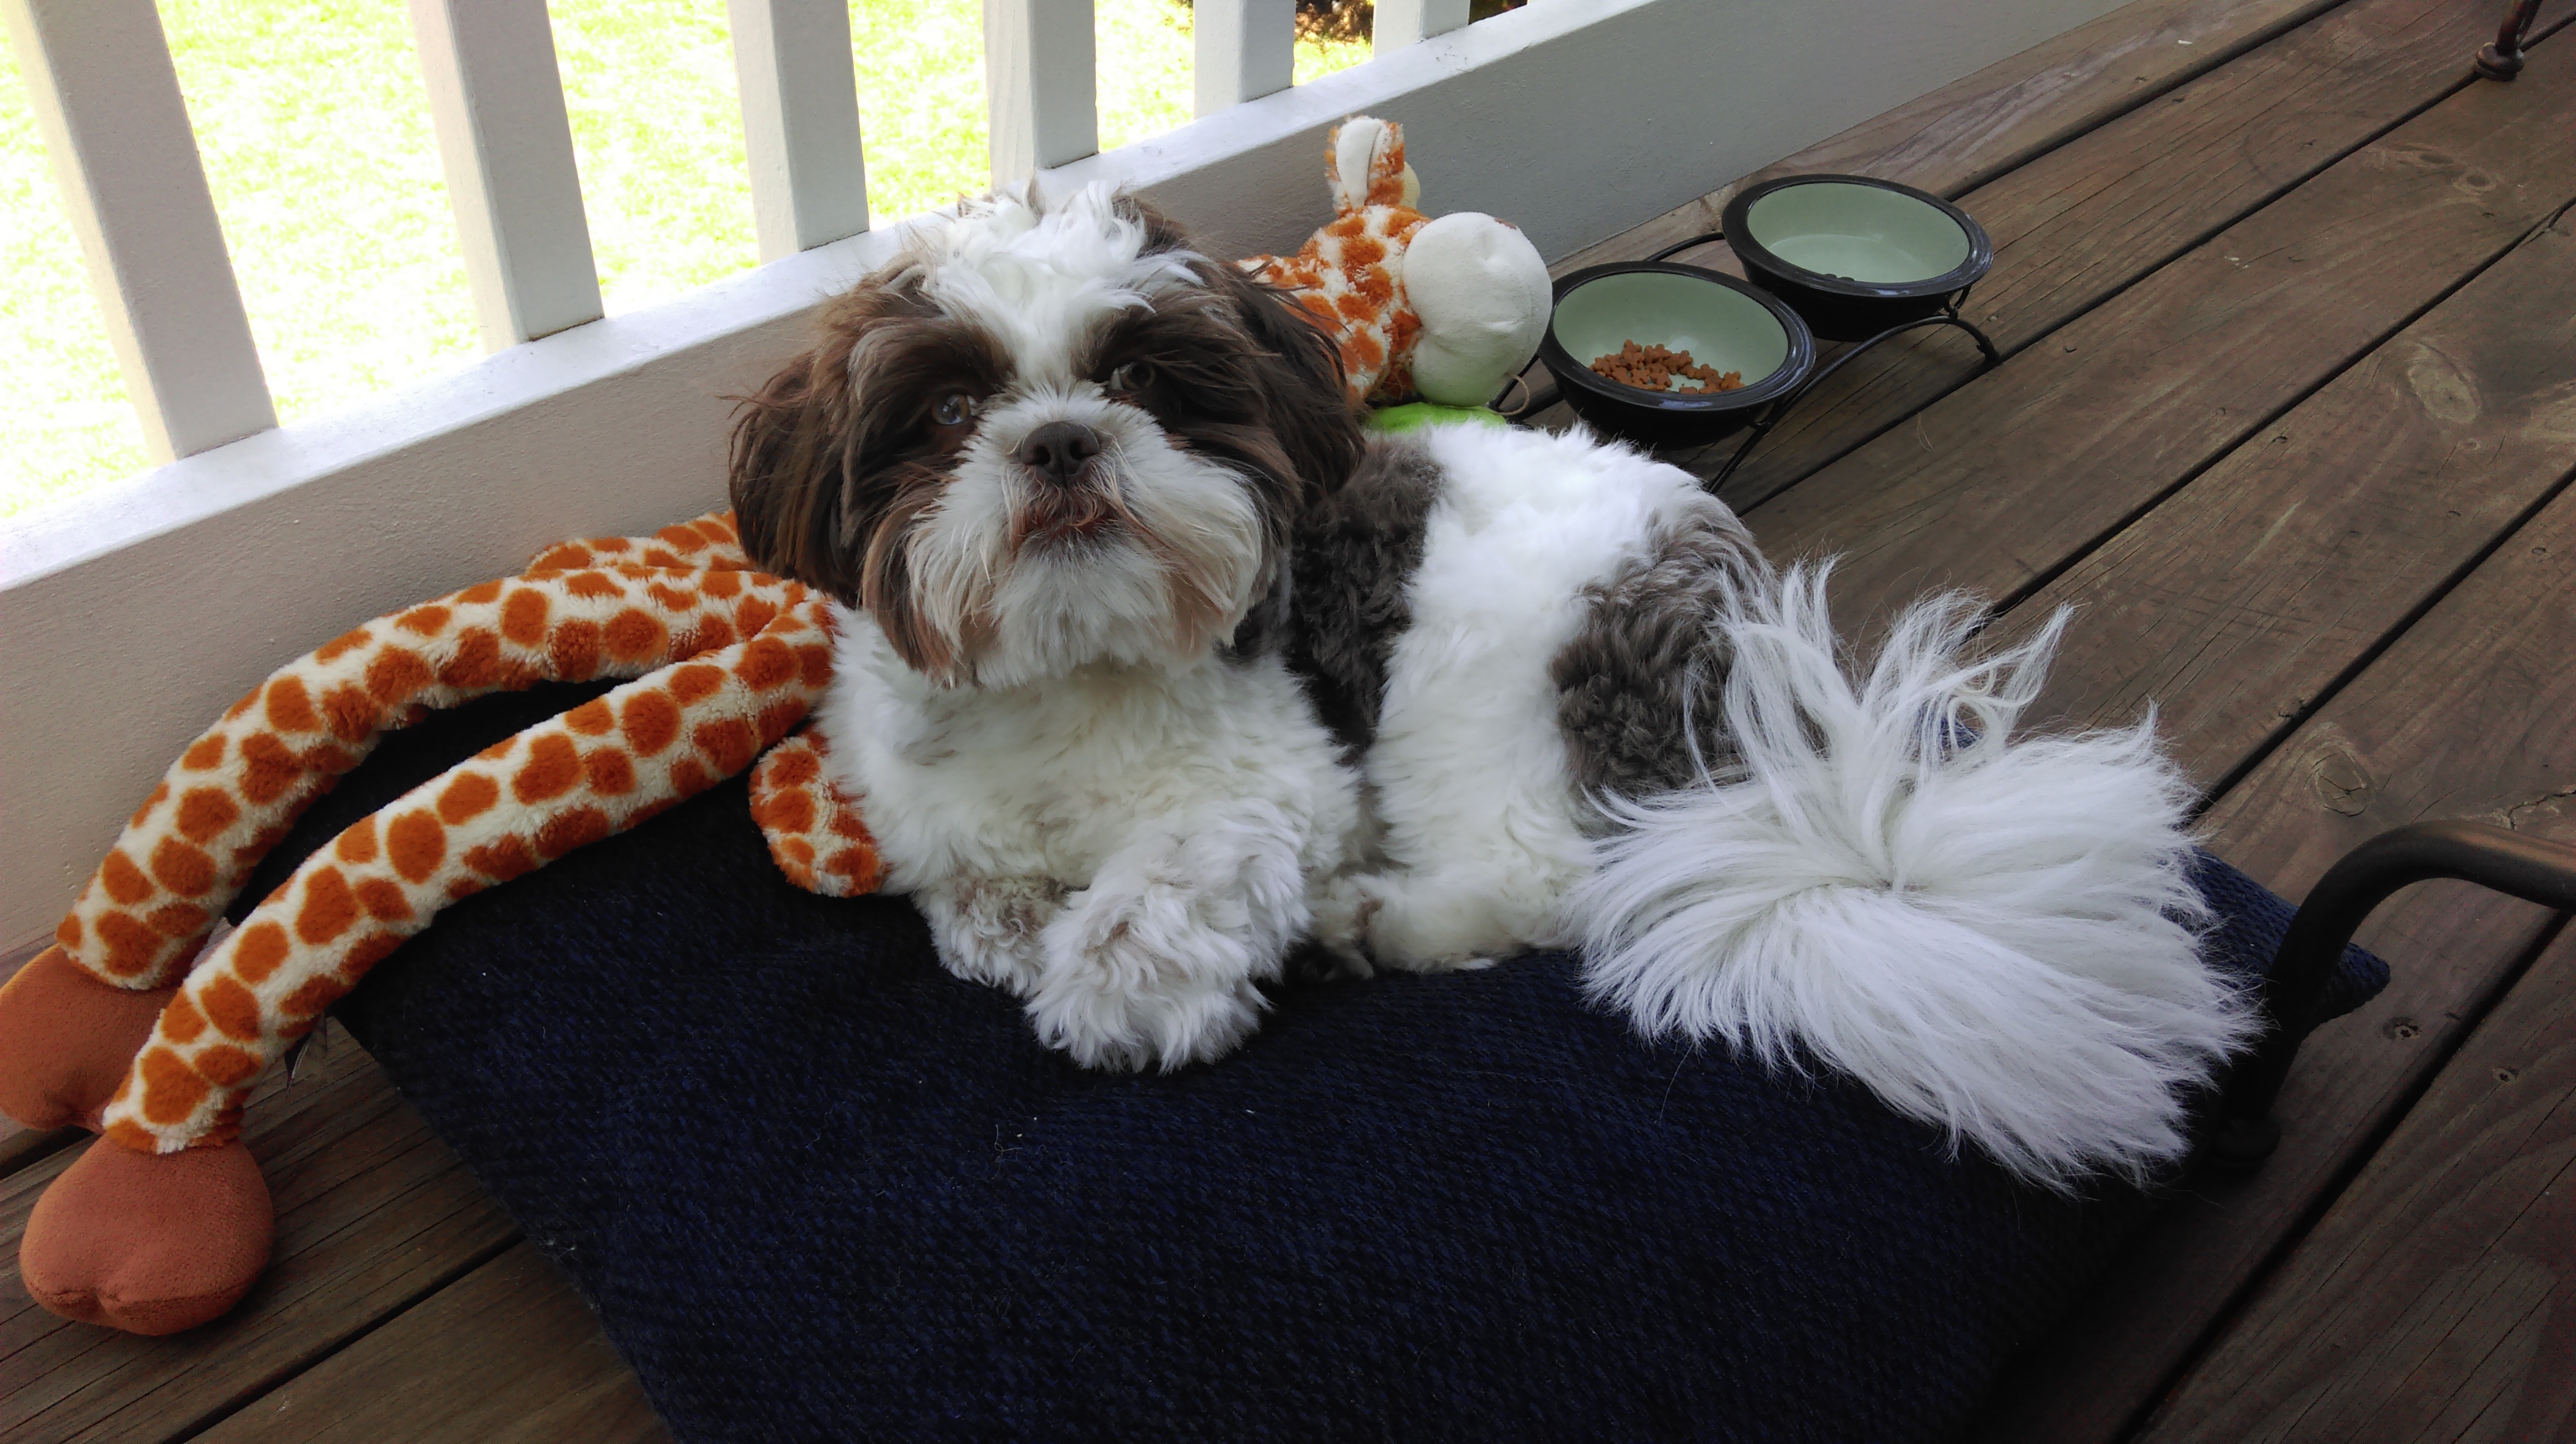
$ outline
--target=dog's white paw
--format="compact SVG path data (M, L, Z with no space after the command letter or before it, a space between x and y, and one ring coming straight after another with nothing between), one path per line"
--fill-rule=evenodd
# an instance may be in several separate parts
M1321 889L1313 905L1316 940L1365 974L1370 965L1423 973L1476 970L1492 966L1497 949L1478 945L1488 941L1453 913L1473 911L1455 906L1425 906L1420 887L1407 873L1357 873L1334 878Z
M1368 927L1380 903L1366 875L1346 874L1329 879L1318 888L1311 899L1311 938L1337 958L1342 975L1366 978L1375 974L1368 947Z
M960 979L995 986L1025 998L1033 991L1044 968L1043 937L1046 928L1061 914L1068 893L1063 884L1044 877L1017 876L996 878L961 878L915 893L915 900L930 922L943 966Z
M1170 1070L1223 1057L1257 1028L1264 1001L1251 980L1252 960L1240 939L1207 924L1192 894L1166 886L1141 890L1076 894L1044 935L1045 967L1025 1007L1041 1041L1088 1067L1123 1071Z

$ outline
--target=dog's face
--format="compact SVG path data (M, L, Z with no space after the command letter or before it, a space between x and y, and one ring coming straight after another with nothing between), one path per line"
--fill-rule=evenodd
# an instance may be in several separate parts
M1177 230L1133 200L1094 187L1049 210L1006 196L970 203L955 223L925 231L899 260L826 308L823 340L746 403L734 433L729 490L753 560L865 609L911 668L949 685L1014 686L1098 662L1179 665L1249 638L1285 600L1287 536L1298 509L1355 467L1362 443L1334 349L1319 330L1272 293L1190 249Z

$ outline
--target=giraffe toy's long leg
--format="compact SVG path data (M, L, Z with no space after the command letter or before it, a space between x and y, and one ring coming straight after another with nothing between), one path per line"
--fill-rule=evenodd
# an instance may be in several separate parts
M0 1110L31 1126L93 1125L214 920L299 814L389 731L434 708L543 680L635 675L756 632L806 592L796 584L733 568L686 570L626 564L578 571L539 570L517 579L488 582L369 623L275 672L186 749L129 824L57 931L57 942L0 989ZM738 553L711 539L717 518L690 524L701 555L729 563ZM828 667L827 650L811 647L817 668Z
M802 586L734 569L686 571L629 564L576 571L537 570L517 579L484 583L362 626L273 673L185 751L127 826L56 933L68 958L103 981L138 990L175 982L207 928L301 812L368 753L386 730L476 696L556 680L635 675L758 632Z
M754 769L750 781L751 811L781 872L797 886L825 896L849 897L874 891L882 879L882 862L856 805L833 786L822 764L830 744L818 729L810 725L769 751Z
M786 584L785 605L753 639L651 674L489 748L343 831L206 954L166 1009L103 1118L106 1137L131 1148L161 1152L229 1140L248 1083L372 967L448 905L643 820L741 770L802 720L829 677L828 612L795 584Z
M529 564L527 570L574 569L630 564L710 570L758 570L741 547L734 514L728 509L663 528L649 537L612 537L579 539L556 544L540 553Z
M719 512L645 538L607 538L550 548L522 578L484 584L362 627L273 675L194 745L139 811L51 948L0 992L1 1047L0 1109L33 1102L108 1131L118 1146L91 1147L40 1198L21 1239L20 1276L30 1292L56 1313L145 1333L168 1333L220 1315L255 1281L271 1246L271 1206L257 1165L233 1138L243 1086L371 965L447 903L633 823L742 766L798 723L830 676L829 609L802 587L754 571L727 515ZM318 851L230 937L199 957L203 930L296 816L391 728L484 692L657 669L653 675L484 752ZM823 891L850 892L874 883L874 854L854 811L816 777L772 786L772 814L801 785L835 851L823 859ZM111 1100L75 1054L121 1059ZM195 960L185 991L171 984Z

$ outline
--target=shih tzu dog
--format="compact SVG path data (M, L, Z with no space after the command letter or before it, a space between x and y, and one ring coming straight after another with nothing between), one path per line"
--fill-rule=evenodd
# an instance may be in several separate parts
M1821 572L1772 569L1734 516L1684 471L1588 437L1466 425L1364 438L1327 340L1291 306L1133 199L1093 187L1052 205L998 195L917 230L902 256L824 310L820 341L745 405L735 433L730 487L745 543L759 564L829 591L843 607L834 685L817 715L840 787L862 801L895 889L912 893L951 972L1015 992L1043 1040L1087 1066L1166 1069L1223 1056L1251 1032L1291 950L1310 937L1357 968L1458 969L1537 947L1584 946L1591 985L1649 1031L1721 1038L1793 1068L1820 1060L2041 1182L2145 1169L2181 1152L2181 1094L2246 1033L2246 1003L2196 957L2197 899L2183 878L2187 789L2141 730L2007 744L2056 635L1966 661L1975 608L1939 598L1907 613L1866 675L1850 677L1824 612Z
M918 235L905 256L827 308L822 345L773 380L738 422L731 489L746 546L760 563L830 591L845 608L833 687L818 712L844 792L862 799L893 889L911 891L951 972L1019 993L1042 1038L1088 1066L1165 1067L1222 1056L1250 1031L1287 953L1310 929L1310 893L1343 867L1361 822L1356 780L1283 660L1293 528L1305 508L1358 465L1363 445L1326 338L1249 280L1191 250L1168 222L1096 188L1051 211L999 196Z

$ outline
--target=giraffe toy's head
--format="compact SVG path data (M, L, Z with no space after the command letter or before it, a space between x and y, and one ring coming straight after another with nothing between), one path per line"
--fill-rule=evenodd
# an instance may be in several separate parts
M1241 263L1247 272L1287 291L1334 337L1351 396L1380 407L1422 400L1453 408L1482 408L1535 357L1552 309L1552 287L1546 264L1531 241L1512 225L1478 212L1458 212L1434 218L1420 212L1421 183L1407 160L1403 132L1395 122L1354 115L1329 132L1324 167L1336 215L1292 254L1252 257Z
M729 484L747 549L760 564L866 610L909 667L946 685L1007 686L1055 677L1092 664L1189 666L1271 622L1284 603L1287 527L1308 496L1338 484L1356 463L1361 439L1332 348L1320 332L1263 286L1195 251L1175 227L1137 201L1096 185L1052 206L1009 194L968 203L956 220L923 226L897 260L825 308L820 340L745 404L735 431Z

